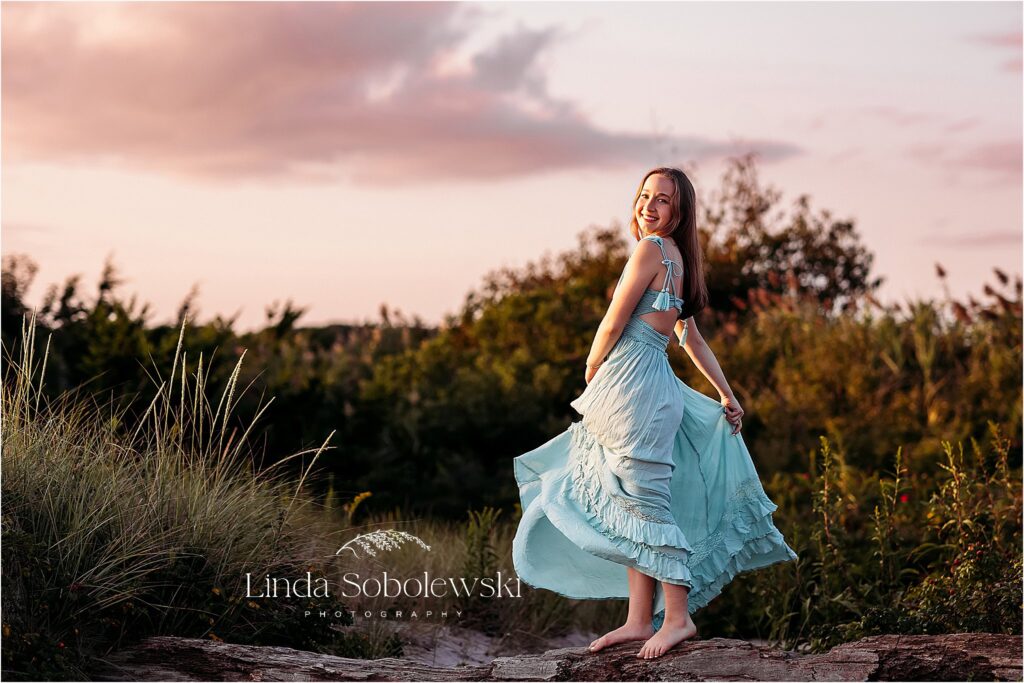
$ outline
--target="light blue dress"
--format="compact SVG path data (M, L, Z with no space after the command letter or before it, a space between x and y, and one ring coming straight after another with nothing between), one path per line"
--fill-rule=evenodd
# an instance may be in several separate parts
M667 275L662 291L646 290L612 350L580 396L569 403L583 417L543 445L512 460L523 512L513 542L513 562L518 577L527 584L576 599L629 598L626 565L657 578L652 615L656 629L664 622L664 582L689 586L688 609L691 614L707 605L739 573L798 558L771 520L777 507L766 495L740 432L734 435L720 403L686 385L671 370L667 350L670 339L637 316L673 307L682 312L682 302L670 289L677 264L666 256L661 237L647 236L660 246Z

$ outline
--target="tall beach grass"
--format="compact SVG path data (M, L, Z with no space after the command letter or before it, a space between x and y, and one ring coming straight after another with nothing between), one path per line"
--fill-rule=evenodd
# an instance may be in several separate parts
M45 400L41 388L45 377L46 353L37 364L34 315L23 324L20 358L7 360L2 392L3 648L3 675L16 678L86 677L89 660L146 635L165 634L316 649L354 656L372 655L365 641L314 620L302 619L303 600L247 600L244 575L297 574L316 568L310 541L322 524L321 514L301 495L301 483L287 482L271 469L255 472L245 432L230 428L238 366L216 405L206 398L204 359L199 358L191 375L179 340L171 376L161 379L139 427L129 434L122 427L122 413L111 412L82 392L67 392L54 401ZM312 455L309 466L329 447L290 456Z

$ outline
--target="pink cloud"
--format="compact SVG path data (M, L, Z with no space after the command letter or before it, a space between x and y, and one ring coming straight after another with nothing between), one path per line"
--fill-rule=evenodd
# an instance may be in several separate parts
M9 235L13 234L17 235L30 234L52 234L57 231L55 226L37 223L15 222L4 222L3 227L3 232Z
M112 160L125 166L201 179L232 179L292 175L328 180L417 182L459 178L499 178L576 167L616 166L650 160L664 137L597 129L571 102L550 96L538 59L561 35L559 29L517 29L480 52L463 69L451 69L456 47L472 34L480 9L455 3L228 3L3 3L3 143L5 162L27 159L68 163ZM686 158L699 159L733 153L733 144L679 135L668 142ZM757 140L743 143L767 161L796 154L800 149L783 141Z
M1022 168L1022 140L1009 140L987 144L977 145L963 151L959 156L955 163L979 169L1020 176Z
M951 145L948 141L910 145L906 149L908 156L926 165L944 165L955 171L972 169L991 172L1009 181L1019 181L1022 173L1022 140L1004 140L995 142L962 147Z
M996 246L1020 244L1024 238L1020 231L1009 230L1003 231L998 231L944 236L931 234L918 240L918 243L930 246L951 246L973 248L971 247L982 248Z
M846 148L838 152L827 157L828 163L841 163L860 156L865 150L864 146L855 145Z
M876 105L861 108L865 113L874 115L890 123L900 126L914 126L933 121L936 117L933 113L907 111L891 105Z
M970 117L965 119L961 119L950 123L943 128L944 131L950 133L958 133L977 127L981 120L977 117Z
M967 40L995 48L1008 48L1013 52L1013 56L1001 64L1001 70L1017 73L1022 71L1021 49L1024 44L1024 31L1016 31L985 33L968 36Z
M1024 44L1024 32L1019 31L997 32L977 34L969 36L969 40L982 44L989 45L996 47L1007 47L1019 50Z

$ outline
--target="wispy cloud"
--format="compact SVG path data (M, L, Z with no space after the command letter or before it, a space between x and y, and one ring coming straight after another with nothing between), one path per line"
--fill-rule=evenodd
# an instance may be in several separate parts
M69 163L107 160L131 167L204 179L231 179L291 175L308 179L406 182L498 178L577 167L608 167L648 161L660 145L668 144L684 158L699 159L737 152L734 143L683 136L668 139L650 134L602 130L589 121L572 102L551 95L537 59L564 37L559 29L515 29L461 64L457 50L471 34L482 13L469 3L380 3L7 3L3 5L3 142L5 162L27 159ZM783 141L744 141L766 161L796 154L800 149Z
M1009 179L1020 179L1022 171L1022 140L1005 140L968 146L952 146L947 142L926 143L911 145L906 148L908 156L926 165L943 165L959 169L970 169L988 171Z
M57 232L55 226L36 223L12 222L4 221L2 228L2 232L9 235L38 234L51 234Z
M901 126L916 126L933 122L938 116L934 113L914 111L909 111L890 105L873 105L875 106L862 107L861 110L866 114L873 115L894 125Z
M962 151L956 162L965 166L1020 177L1022 168L1022 141L1017 139L977 145Z
M1002 70L1018 73L1023 69L1021 54L1022 45L1024 45L1024 32L1018 31L984 33L967 36L967 40L983 45L1005 50L1012 53L1001 65Z
M845 162L849 160L860 156L866 151L864 146L854 145L826 157L827 162L836 164Z
M864 117L872 117L898 128L912 128L916 130L929 125L944 133L959 133L978 127L981 122L980 118L975 116L958 118L950 121L944 111L926 111L905 109L891 104L861 106L850 109L832 107L818 113L800 124L803 128L820 129L830 125L836 128L846 127L851 118L858 121Z
M1020 231L1007 230L1003 231L996 230L987 232L944 236L931 234L918 240L918 244L930 246L941 246L975 248L985 248L994 246L1019 245L1024 239Z
M951 122L943 127L943 131L949 133L957 133L972 129L978 126L980 122L980 118L976 117L969 117Z

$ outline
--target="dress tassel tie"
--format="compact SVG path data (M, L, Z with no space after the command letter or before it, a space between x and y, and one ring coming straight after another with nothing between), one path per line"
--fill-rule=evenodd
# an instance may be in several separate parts
M669 309L670 305L669 293L665 290L662 290L657 296L652 304L652 308L658 311L664 311Z
M674 269L678 267L677 263L667 258L662 260L662 264L666 266L667 270L664 285L652 305L653 310L663 311L668 310L671 306L671 300L669 290L672 283L671 279L674 273Z

